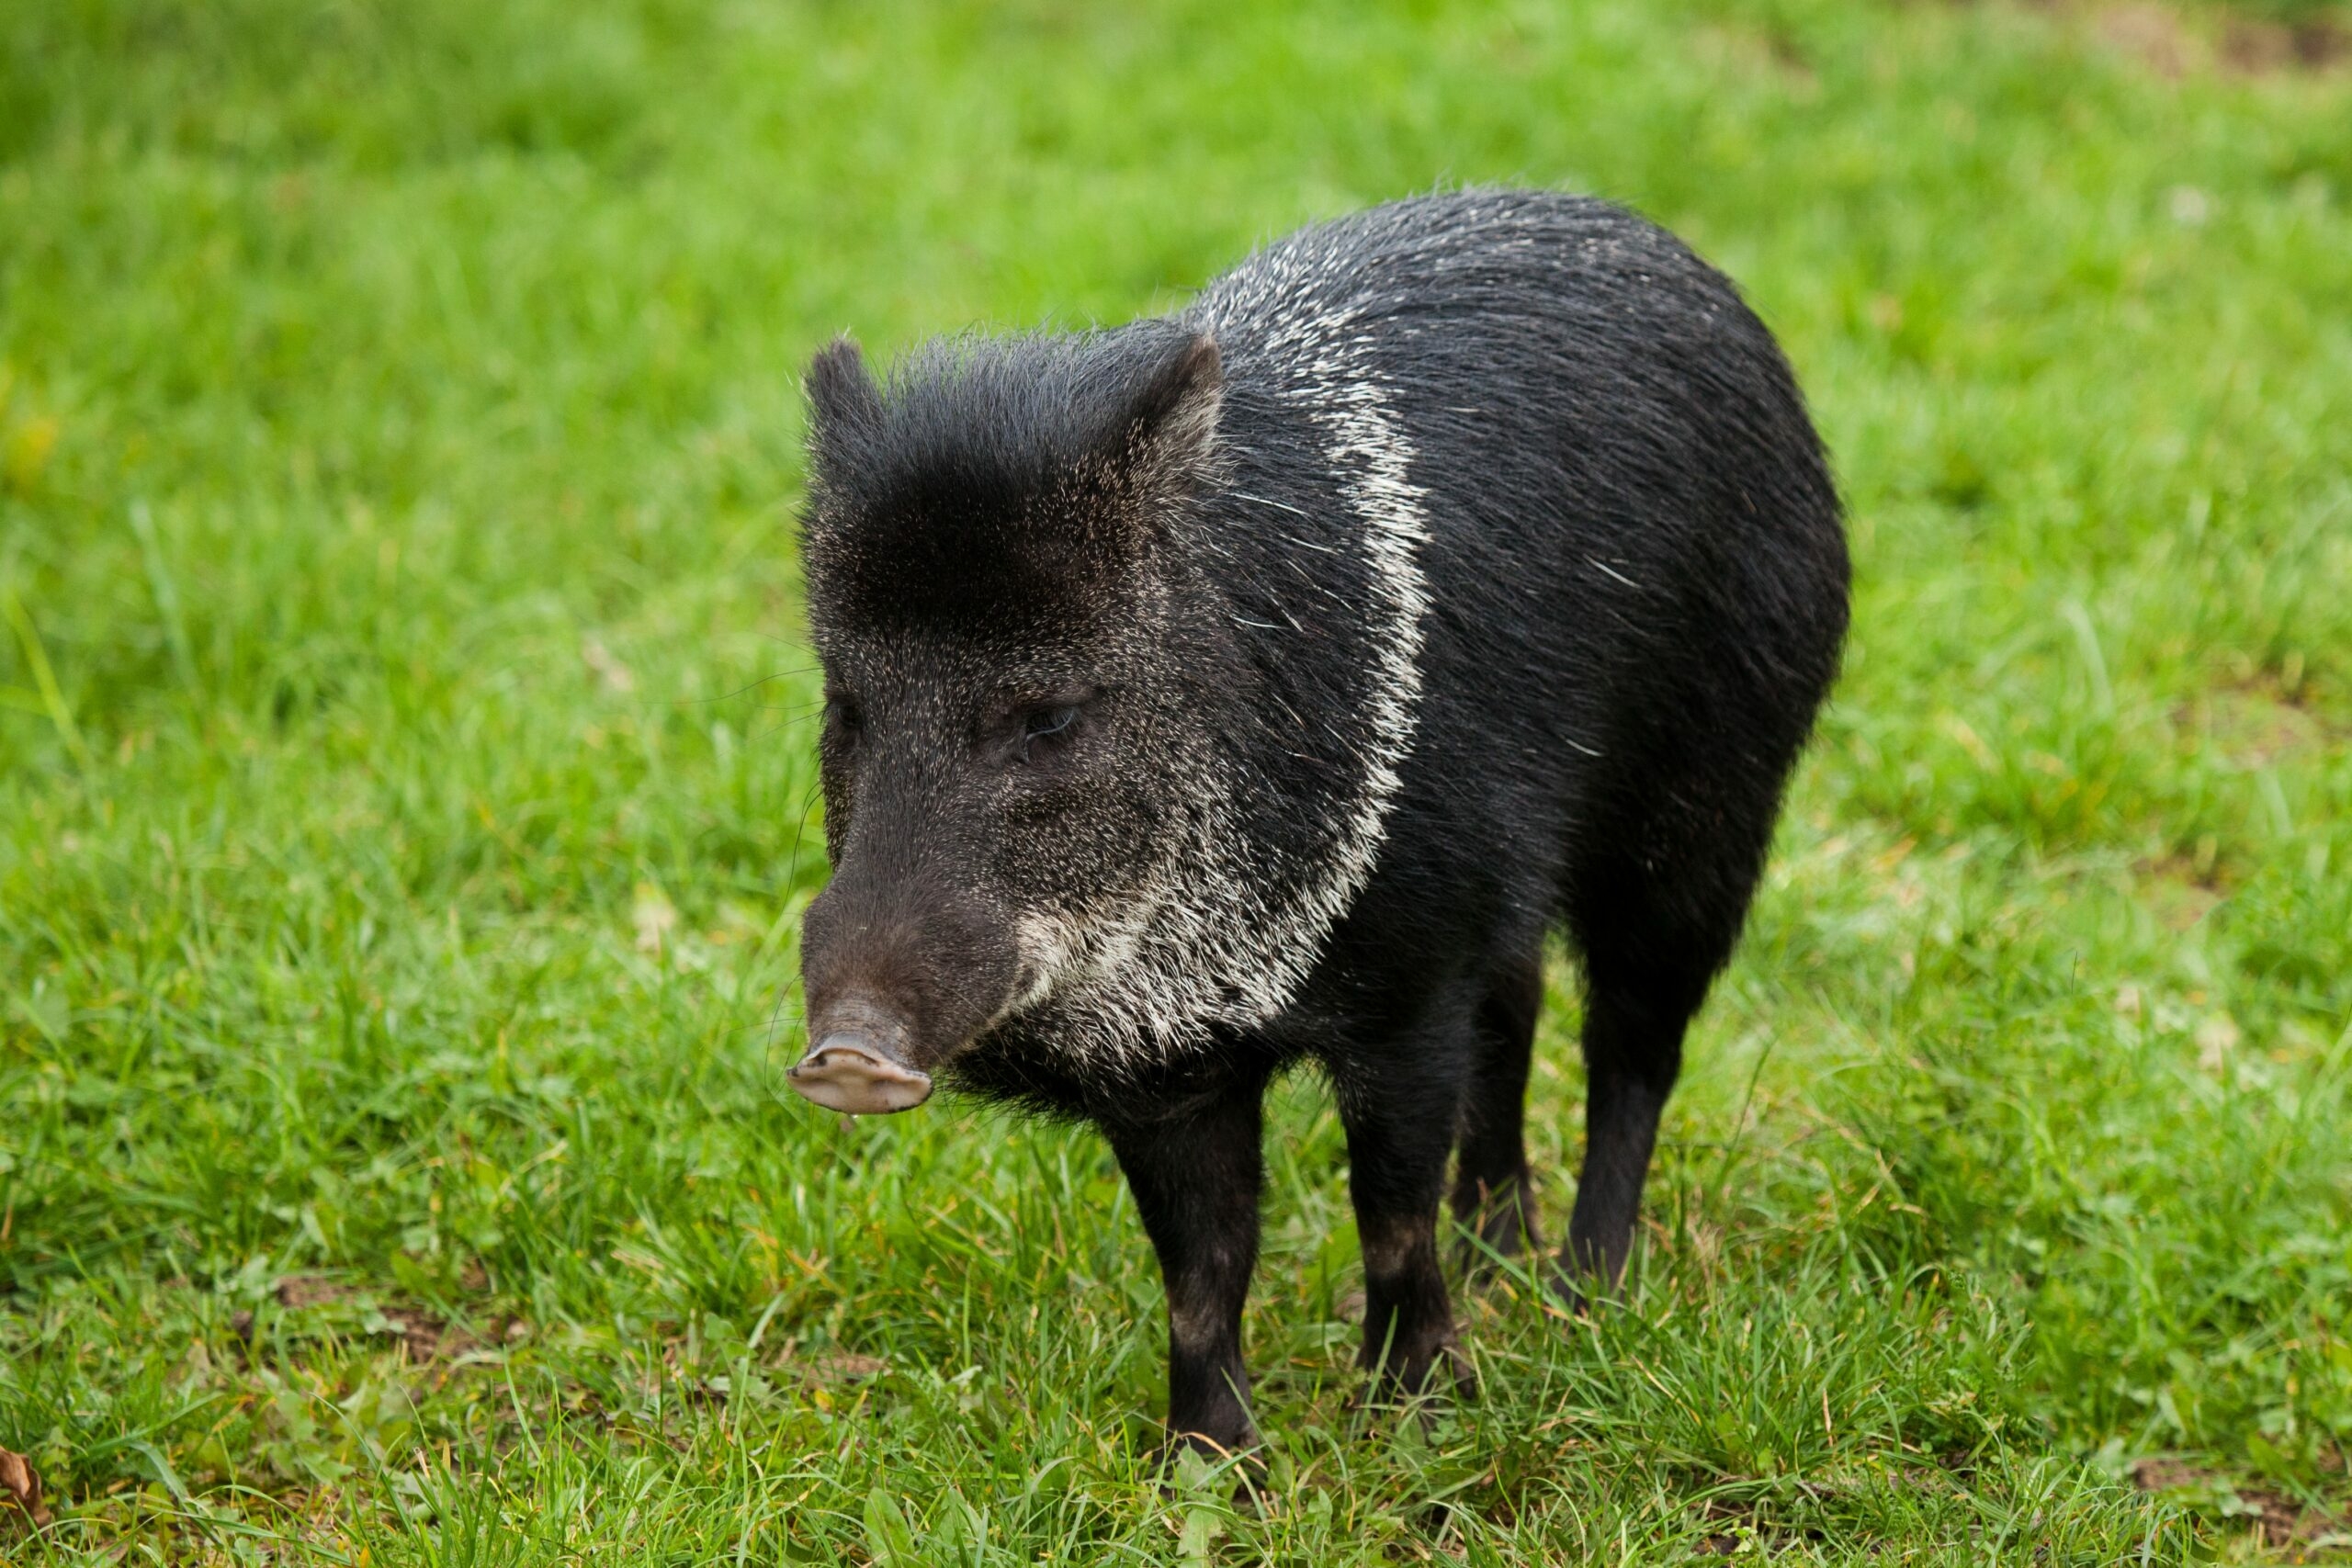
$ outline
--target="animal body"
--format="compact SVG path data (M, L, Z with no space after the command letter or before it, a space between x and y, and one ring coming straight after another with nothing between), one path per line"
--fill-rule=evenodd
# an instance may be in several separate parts
M1098 1125L1117 1155L1164 1272L1174 1436L1228 1452L1254 1443L1239 1325L1258 1243L1262 1094L1276 1074L1309 1062L1329 1077L1345 1129L1366 1278L1363 1363L1410 1391L1460 1370L1438 1228L1450 1181L1453 1211L1500 1254L1535 1244L1521 1119L1548 932L1564 930L1582 964L1588 1139L1561 1263L1587 1289L1619 1278L1687 1025L1740 932L1790 770L1836 672L1849 572L1838 502L1820 446L1781 353L1728 282L1659 228L1597 200L1517 190L1469 190L1395 203L1300 231L1250 257L1173 315L1085 334L953 339L919 349L878 381L846 341L812 364L811 493L802 532L811 629L827 683L820 756L833 879L806 915L803 957L810 1047L792 1082L818 1104L864 1113L920 1104L933 1082Z

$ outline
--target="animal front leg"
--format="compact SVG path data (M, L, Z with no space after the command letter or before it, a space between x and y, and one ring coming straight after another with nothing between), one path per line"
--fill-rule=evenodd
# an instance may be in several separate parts
M1446 1165L1454 1138L1457 1092L1390 1077L1375 1083L1340 1086L1340 1108L1350 1152L1351 1190L1366 1276L1363 1366L1378 1372L1383 1385L1410 1394L1426 1393L1441 1367L1464 1393L1470 1387L1469 1369L1455 1347L1455 1330L1438 1252L1436 1230Z
M1250 1083L1168 1120L1105 1128L1160 1262L1168 1305L1170 1360L1169 1428L1172 1441L1226 1457L1252 1448L1259 1438L1248 1407L1249 1378L1242 1353L1239 1325L1258 1248L1262 1083Z

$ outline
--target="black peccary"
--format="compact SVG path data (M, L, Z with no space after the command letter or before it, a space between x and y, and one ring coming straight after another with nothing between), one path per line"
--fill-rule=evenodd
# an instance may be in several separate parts
M833 880L807 913L803 955L810 1047L792 1082L816 1103L859 1113L919 1104L933 1081L1099 1124L1117 1154L1162 1267L1170 1311L1171 1432L1228 1450L1254 1442L1238 1327L1258 1241L1262 1091L1302 1058L1329 1075L1346 1129L1366 1276L1364 1361L1410 1390L1459 1363L1435 1234L1451 1153L1454 1211L1503 1252L1532 1238L1522 1111L1547 931L1564 926L1583 960L1589 1140L1563 1258L1570 1277L1618 1278L1687 1023L1737 938L1791 767L1834 673L1847 618L1848 561L1833 482L1783 356L1728 283L1659 229L1599 201L1523 191L1474 190L1401 202L1301 231L1248 259L1175 315L1083 335L952 340L920 350L880 386L845 340L813 362L812 492L803 531L810 621L829 694L820 749Z

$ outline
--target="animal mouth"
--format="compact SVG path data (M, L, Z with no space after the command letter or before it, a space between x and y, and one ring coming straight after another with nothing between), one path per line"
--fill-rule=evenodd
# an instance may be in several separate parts
M924 1102L933 1090L931 1076L894 1060L861 1034L844 1030L827 1035L786 1074L792 1088L805 1099L828 1109L856 1115L887 1114L911 1109Z

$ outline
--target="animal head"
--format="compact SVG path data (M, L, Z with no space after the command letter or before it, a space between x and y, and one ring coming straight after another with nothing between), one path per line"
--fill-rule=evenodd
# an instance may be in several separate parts
M902 1110L929 1096L932 1074L1004 1021L1119 959L1120 942L1166 894L1170 860L1198 826L1199 778L1216 739L1195 700L1202 669L1220 658L1182 538L1189 503L1214 479L1223 376L1216 342L1166 322L1091 337L950 341L922 350L883 380L847 340L820 352L809 370L811 484L802 535L810 626L826 682L820 758L833 878L806 915L802 956L811 1050L791 1074L795 1088L819 1104L858 1113Z

